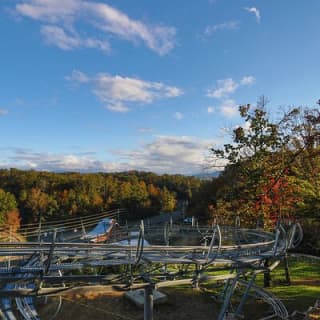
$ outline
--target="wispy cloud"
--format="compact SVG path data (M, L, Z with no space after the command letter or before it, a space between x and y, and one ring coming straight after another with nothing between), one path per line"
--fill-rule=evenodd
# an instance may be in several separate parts
M229 22L224 22L224 23L207 26L204 31L204 35L208 37L208 36L212 36L215 33L219 31L230 30L235 30L239 29L240 24L239 21L227 21Z
M8 110L6 109L4 109L0 108L0 116L3 116L8 114Z
M247 76L243 77L240 81L240 84L243 85L248 86L254 84L256 80L253 76Z
M210 114L215 113L215 108L211 106L210 105L207 109L207 112Z
M47 44L56 46L63 50L71 50L82 47L87 48L95 48L99 49L103 51L110 51L110 47L109 42L105 40L103 41L98 39L86 37L82 37L74 31L70 32L60 27L52 25L45 25L41 27L41 32Z
M145 134L143 133L149 133L153 132L153 129L152 128L144 127L140 127L142 128L138 128L138 132L141 133Z
M180 112L175 112L173 115L174 119L178 120L182 120L184 117L184 115Z
M238 105L234 100L230 98L240 87L246 87L250 86L254 84L256 80L253 76L244 76L238 81L236 81L231 78L220 80L217 81L217 85L213 88L207 91L207 95L208 97L220 100L220 105L218 108L221 114L227 117L232 117L238 114ZM211 113L215 112L215 108L211 107L208 107L207 112Z
M231 94L235 92L239 86L240 85L231 78L226 78L228 79L218 80L217 82L217 86L213 89L208 90L207 95L208 97L217 98L222 98Z
M225 99L227 100L223 100L219 108L221 113L225 116L230 117L232 117L238 114L238 106L236 102L232 99Z
M84 73L78 70L73 70L70 76L66 76L65 79L73 83L83 84L85 83L89 83L91 80L91 78Z
M250 13L254 14L258 23L260 23L261 19L261 15L259 10L255 7L245 7L244 9Z
M182 90L176 87L166 85L160 82L145 81L137 78L126 77L118 75L114 76L106 73L100 73L92 77L91 77L80 71L75 70L70 76L66 77L66 79L75 83L88 83L92 85L94 93L99 100L104 103L107 109L117 112L128 112L130 109L130 105L135 104L149 104L159 99L178 97L183 94Z
M207 92L207 96L213 98L219 99L224 98L232 94L241 86L248 86L254 83L256 79L252 76L245 76L238 82L230 78L219 80L218 79L217 84L214 89L209 89Z
M130 108L125 105L121 102L117 101L113 102L110 102L107 106L106 104L106 109L107 109L113 112L124 113L126 113L130 111Z
M21 15L45 23L41 27L41 32L47 42L52 45L55 45L64 50L69 50L83 47L88 48L96 48L105 51L110 50L110 45L106 37L112 35L125 40L135 43L143 42L148 48L156 52L160 55L166 55L175 45L176 28L159 24L153 25L131 18L123 12L105 3L99 2L80 0L57 0L53 1L45 0L22 0L16 6L16 12ZM95 36L87 36L87 33L82 28L84 23L93 27Z

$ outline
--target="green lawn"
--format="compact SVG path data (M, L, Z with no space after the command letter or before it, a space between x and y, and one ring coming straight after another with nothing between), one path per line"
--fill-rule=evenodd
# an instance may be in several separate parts
M289 257L289 264L290 276L292 284L288 286L285 282L285 277L284 266L282 262L271 274L271 287L266 288L283 302L287 308L289 313L293 312L294 310L305 311L307 310L309 306L313 306L316 300L320 298L320 261L307 258L297 258ZM249 298L244 309L246 314L252 316L266 308L265 304L252 298ZM218 294L221 288L214 288L214 285L206 284L205 287L208 294ZM263 274L259 274L257 278L255 284L263 288ZM213 271L209 273L215 275L224 273L220 271L216 272ZM239 298L242 294L240 290L239 295L234 296Z
M269 290L282 300L287 307L289 311L296 310L306 310L309 306L313 305L316 299L320 299L320 261L316 261L311 259L301 258L289 258L289 264L290 276L292 283L290 286L286 285L281 285L281 280L285 279L283 264L279 265L274 271L272 275L273 286Z

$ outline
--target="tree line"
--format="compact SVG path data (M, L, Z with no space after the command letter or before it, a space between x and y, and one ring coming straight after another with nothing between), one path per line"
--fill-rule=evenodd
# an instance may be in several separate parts
M200 186L200 182L197 178L179 175L159 175L148 172L139 172L135 171L116 173L81 173L71 172L65 173L43 172L31 170L12 169L0 169L0 224L8 224L18 226L22 223L31 223L38 222L41 216L42 221L61 219L72 216L92 214L118 208L126 208L128 212L128 218L134 219L152 215L164 211L174 211L178 201L184 199L190 199L192 195Z

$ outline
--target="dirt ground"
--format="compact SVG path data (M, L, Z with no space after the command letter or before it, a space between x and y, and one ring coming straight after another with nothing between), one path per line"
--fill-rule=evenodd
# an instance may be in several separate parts
M143 320L143 309L139 308L125 298L122 292L105 292L98 290L93 291L80 291L64 296L62 308L59 314L55 319L59 320L66 319L86 320L90 319L101 320ZM155 305L154 310L154 320L195 319L201 320L214 319L217 314L218 306L214 303L213 299L199 291L190 289L184 290L180 290L169 288L160 291L168 295L168 301L160 305ZM53 314L54 310L52 302L41 308L40 315L44 319L48 319Z
M70 319L83 320L93 319L98 320L143 320L143 309L139 308L125 297L123 292L113 291L107 291L105 286L96 286L95 287L76 289L67 293L63 297L62 308L58 315L55 319L60 320ZM215 301L210 292L204 292L200 290L183 287L178 287L174 288L163 288L160 290L168 296L168 302L154 306L154 320L189 320L194 319L201 320L216 319L221 305ZM270 311L270 307L261 301L249 298L244 309L245 319L256 319L259 314L263 315L266 311ZM39 305L38 309L41 319L50 319L54 313L59 300L56 298L49 298L48 303ZM320 319L318 308L313 311L314 316L309 319ZM299 311L305 311L311 305L306 305ZM313 285L319 285L318 280L312 282ZM297 308L296 306L291 312Z

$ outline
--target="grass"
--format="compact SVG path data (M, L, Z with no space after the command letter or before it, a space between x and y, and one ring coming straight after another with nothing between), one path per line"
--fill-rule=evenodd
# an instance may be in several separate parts
M294 281L295 280L307 279L312 280L320 280L320 261L309 259L311 258L289 258L289 267L291 279ZM275 277L279 277L284 275L284 268L282 263L279 267L274 270L274 275Z
M316 300L320 299L320 261L307 258L289 258L289 266L291 282L291 285L286 284L285 279L285 275L284 264L282 263L275 269L271 272L271 287L266 289L272 293L284 303L290 313L296 310L301 311L306 311L308 307L313 306ZM267 309L266 304L256 300L248 299L244 310L252 320L259 313ZM206 284L205 286L207 293L218 294L220 289L214 288L214 285ZM255 282L256 285L263 287L263 274L259 274ZM238 295L235 295L234 301L236 306L240 298L243 291L240 291ZM225 271L220 271L216 272L212 271L209 274L215 275L227 272Z
M281 286L270 288L270 291L275 295L282 300L289 310L290 311L297 310L302 311L306 310L309 306L314 305L314 302L318 299L320 299L320 286L306 285L293 285L289 286Z
M320 298L320 262L311 259L299 258L289 258L289 265L291 284L290 286L286 285L278 285L285 278L284 269L282 264L273 272L272 277L273 286L269 290L283 301L287 307L289 311L297 310L301 311L305 311L309 306L313 305L316 300Z
M290 258L289 262L290 274L293 285L289 286L283 284L285 278L284 267L282 263L271 273L272 285L268 290L281 299L290 313L295 310L306 311L308 307L314 305L315 301L320 298L320 262L307 259ZM221 304L215 302L211 297L221 291L221 287L217 288L215 283L203 284L203 290L195 290L187 286L178 286L161 289L161 291L167 293L169 300L166 304L154 306L154 320L196 319L201 320L210 319L215 319L218 315ZM112 319L127 320L143 320L143 310L138 309L120 295L99 293L94 291L68 297L64 302L64 306L57 319L74 318L78 320L85 320L93 317L98 320ZM257 319L259 315L266 315L270 308L267 304L260 300L249 298L244 309L245 319ZM208 274L213 275L228 273L228 271L217 271L211 270ZM256 282L257 285L263 286L263 275L259 275ZM179 270L175 266L171 266L168 270L173 271ZM239 302L240 295L237 295L234 302Z

